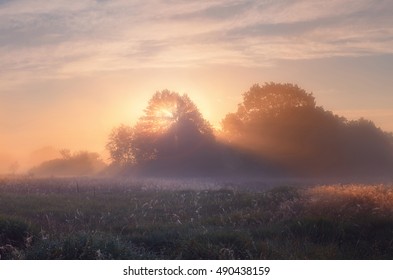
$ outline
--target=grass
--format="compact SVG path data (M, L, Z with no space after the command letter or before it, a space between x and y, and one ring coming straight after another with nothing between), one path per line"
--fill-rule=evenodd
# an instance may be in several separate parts
M15 178L0 180L0 255L2 259L393 259L393 188L389 185L338 185L291 187L287 186L266 188L262 183L230 184L201 181L126 181L103 179L32 179Z

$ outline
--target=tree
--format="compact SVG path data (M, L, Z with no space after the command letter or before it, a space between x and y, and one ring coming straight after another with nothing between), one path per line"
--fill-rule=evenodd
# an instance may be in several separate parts
M243 102L238 105L237 112L228 114L222 121L222 125L224 132L228 132L234 135L241 133L247 126L267 120L277 118L291 110L298 109L314 109L316 105L313 95L298 87L297 85L287 84L265 83L262 87L258 84L253 85L248 92L243 93Z
M68 149L61 149L59 152L64 159L70 159L72 156L71 151Z
M290 84L265 83L262 87L257 84L251 87L249 91L243 94L243 103L239 105L238 112L239 117L245 120L250 120L251 118L269 116L277 116L286 110L296 108L315 108L315 101L313 95L300 88L296 85Z
M316 105L314 98L311 94L295 85L268 83L262 86L255 85L247 92L243 94L243 102L239 104L237 112L228 114L222 122L223 132L229 143L250 151L270 161L278 164L297 175L338 175L375 174L381 171L386 173L388 169L392 170L393 148L386 134L375 126L371 121L362 120L354 122L350 122Z
M189 171L192 169L201 169L204 165L207 169L212 162L212 151L215 144L215 140L211 126L203 117L197 107L186 94L183 95L167 90L155 93L149 101L143 115L133 128L122 126L112 131L107 146L113 162L121 164L127 162L143 171L149 171L157 173L174 172L179 173Z
M213 132L209 123L204 119L196 106L187 95L180 95L177 93L166 90L160 92L156 92L150 100L144 114L135 126L136 136L136 146L138 158L142 158L142 160L148 160L166 157L183 152L188 149L192 149L206 139L213 139Z
M294 126L305 125L310 122L307 119L311 112L317 112L314 97L309 93L295 85L287 84L265 83L262 87L258 84L251 87L249 91L243 94L243 102L238 105L237 112L228 114L222 121L222 126L225 138L232 142L246 147L250 147L254 150L265 153L269 152L278 153L277 149L288 150L292 144L288 143L282 143L285 139L283 133L288 133L293 131ZM294 122L295 115L298 119ZM304 129L299 126L297 129ZM299 120L300 116L304 120Z
M80 176L93 175L103 170L106 165L100 158L99 154L85 151L81 151L76 153L67 152L66 155L56 159L45 161L36 167L32 168L29 173L39 176Z
M352 172L367 174L373 173L378 174L392 174L393 170L393 147L392 136L378 128L372 121L361 118L360 119L347 122L346 127L342 134L343 142L343 148L341 153L346 164L351 167Z
M110 157L113 162L122 166L134 164L136 160L135 155L136 152L134 148L134 129L131 127L123 124L118 127L114 128L110 133L108 141L106 145L107 150L109 151Z
M138 132L159 135L166 132L178 124L187 121L198 130L201 134L212 135L212 130L210 125L202 116L198 108L197 107L186 94L180 96L178 93L167 90L164 90L160 92L156 92L149 101L147 107L144 111L145 115L141 117L136 127Z

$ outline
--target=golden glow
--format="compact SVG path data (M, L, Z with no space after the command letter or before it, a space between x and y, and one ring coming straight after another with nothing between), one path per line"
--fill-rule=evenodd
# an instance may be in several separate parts
M236 111L242 93L254 84L272 81L294 83L315 93L318 105L350 117L371 119L384 130L393 131L391 80L391 40L386 40L385 34L390 33L390 27L386 24L389 14L378 17L370 16L383 7L377 5L349 4L344 1L331 1L322 9L312 1L301 1L295 4L282 5L277 9L275 1L267 1L265 9L259 9L258 0L240 4L234 1L178 1L169 7L164 1L155 1L153 6L146 1L106 1L99 5L93 1L47 1L33 7L26 1L8 1L0 10L2 25L0 35L8 40L6 45L0 48L0 152L0 163L18 160L23 167L23 158L33 151L50 145L57 149L86 150L103 153L110 130L120 124L134 125L143 114L149 99L154 92L166 89L182 94L186 93L197 106L204 118L217 128L227 113ZM176 107L162 104L155 113L157 129L166 129L178 117ZM363 20L349 18L332 26L327 19L354 12L365 11ZM267 31L262 26L281 24L283 28L277 28ZM52 16L56 24L46 20L44 15ZM137 22L139 28L125 28ZM212 36L212 34L233 34L233 36ZM26 38L14 36L22 31ZM67 34L67 41L63 37L56 34ZM354 35L353 25L359 26ZM31 21L40 23L39 28ZM96 15L92 21L91 14Z
M334 209L342 211L341 215L345 215L347 210L345 209L351 209L356 208L357 212L362 211L367 211L374 214L383 213L391 213L393 210L393 191L391 187L387 187L383 185L372 185L351 184L347 185L329 185L316 187L305 190L305 194L310 204L306 207L315 207L319 209L325 209L327 213L334 214Z
M238 103L242 101L241 93L247 90L255 82L274 81L294 82L309 90L314 90L317 103L323 105L329 103L326 109L331 110L339 106L343 107L342 97L323 100L320 87L307 81L307 76L301 76L300 70L295 82L283 71L274 76L274 69L260 69L256 72L251 69L225 68L217 66L185 69L139 69L135 72L113 73L102 73L96 76L82 77L54 83L50 87L45 82L37 83L33 94L28 95L23 99L18 97L17 90L8 95L0 95L0 134L2 135L0 153L0 173L8 172L8 166L14 161L18 161L20 165L19 173L31 167L27 160L31 152L46 146L52 146L56 149L68 148L73 151L86 150L104 153L107 139L111 129L121 124L134 125L143 114L149 100L155 92L165 89L188 95L197 106L204 118L217 128L227 113L236 111ZM392 114L386 111L361 111L358 115L374 121L385 130L393 132ZM176 110L173 104L160 104L155 114L161 118L161 129L167 129L173 118L176 118ZM334 110L341 115L351 117L350 112ZM386 104L391 99L386 98Z
M173 108L174 107L168 106L164 107L161 107L156 110L155 115L158 118L163 120L172 121L175 119L175 112Z
M169 129L170 126L176 121L177 117L177 104L173 104L173 102L163 102L154 107L153 105L153 109L151 112L151 116L147 118L147 125L145 128L147 133L162 133Z

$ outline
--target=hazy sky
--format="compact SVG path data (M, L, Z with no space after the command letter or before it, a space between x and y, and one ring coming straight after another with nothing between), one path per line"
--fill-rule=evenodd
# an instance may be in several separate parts
M77 1L55 0L0 0L0 157L9 159L48 145L75 150L86 149L99 152L103 151L107 136L112 127L125 123L133 124L142 113L147 101L155 91L165 89L188 94L208 120L217 125L227 112L234 111L241 100L241 94L249 89L252 84L272 81L296 83L303 88L314 93L318 105L351 119L363 116L372 120L384 130L393 131L393 0L332 0L328 1L308 0L291 1L287 0L202 0L198 1L176 0L161 1L157 0L81 0Z

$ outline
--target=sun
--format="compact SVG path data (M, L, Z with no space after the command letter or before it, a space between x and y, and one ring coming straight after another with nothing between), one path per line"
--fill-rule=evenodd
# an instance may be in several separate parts
M174 111L169 107L162 107L157 110L156 115L157 117L170 120L170 119L174 119Z
M156 106L152 112L152 117L154 118L151 118L152 122L152 131L159 132L161 133L167 130L176 122L177 118L177 111L176 104L166 103L163 104L158 105L160 106Z

